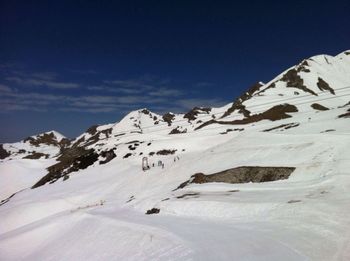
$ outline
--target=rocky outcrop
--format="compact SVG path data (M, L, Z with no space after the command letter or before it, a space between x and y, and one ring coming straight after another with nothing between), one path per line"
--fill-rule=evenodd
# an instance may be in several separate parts
M317 85L320 90L323 91L327 90L328 91L334 95L335 95L335 93L334 89L331 88L327 82L322 79L323 78L318 77L318 80Z
M251 182L256 183L273 181L287 179L290 175L295 169L294 167L268 167L250 166L245 167L239 167L225 170L217 173L206 175L202 173L197 173L191 176L191 179L181 184L177 189L183 188L188 185L192 183L201 184L203 183L220 182L235 184L236 183L247 183Z
M199 114L200 114L204 113L209 114L211 110L211 108L199 107L195 107L190 111L188 112L182 117L188 119L190 121L196 120L198 115Z
M217 123L217 124L236 125L247 124L257 122L264 120L266 120L275 121L292 117L287 113L298 112L298 110L296 106L288 104L283 104L281 105L273 106L273 107L262 113L256 114L239 120L229 121L221 121L213 120L206 122L198 127L197 126L196 130L204 127L210 124Z
M0 144L0 159L4 159L10 156L11 154L7 151L4 149L2 144Z
M165 123L166 121L168 124L168 126L171 126L173 119L174 121L175 115L173 113L167 112L169 113L164 114L162 117Z
M251 98L254 94L258 92L263 85L263 84L259 82L257 83L256 83L248 89L248 91L243 94L238 98L237 98L229 109L225 112L221 118L223 118L229 115L235 111L237 110L238 112L242 114L246 117L249 117L250 115L250 111L247 110L243 104L243 102Z
M313 103L312 105L311 103L311 107L316 110L323 111L329 110L330 109L322 105L317 103Z
M86 149L82 147L72 147L65 150L57 159L58 163L55 164L47 168L48 174L46 175L35 184L31 188L36 188L43 185L47 183L52 183L63 177L64 179L68 178L68 173L75 172L81 169L84 169L91 165L98 160L99 155L92 149Z

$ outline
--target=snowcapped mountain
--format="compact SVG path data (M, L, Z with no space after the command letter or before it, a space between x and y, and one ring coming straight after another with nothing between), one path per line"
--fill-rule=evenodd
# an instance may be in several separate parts
M0 159L4 159L11 156L11 159L19 158L30 159L38 159L43 157L47 158L51 158L59 154L60 150L61 149L69 145L70 141L66 137L59 133L55 131L51 131L29 137L21 141L16 143L8 144L0 144Z
M234 101L220 108L197 107L184 114L167 113L162 116L145 109L131 112L117 123L91 127L72 141L53 131L30 137L21 142L0 145L0 218L0 254L7 260L17 260L24 257L28 260L279 260L350 260L350 207L349 203L350 175L350 137L350 50L336 56L320 55L309 58L283 72L267 83L257 83Z

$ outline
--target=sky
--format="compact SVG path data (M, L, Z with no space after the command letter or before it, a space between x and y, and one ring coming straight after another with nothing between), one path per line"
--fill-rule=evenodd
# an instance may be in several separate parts
M298 63L303 59L318 54L335 55L350 48L350 1L203 1L58 1L32 1L0 0L0 143L18 141L28 136L51 130L55 130L70 138L76 137L92 125L117 122L129 111L145 107L157 113L174 112L185 112L195 106L218 107L231 102L257 81L266 82L289 67Z

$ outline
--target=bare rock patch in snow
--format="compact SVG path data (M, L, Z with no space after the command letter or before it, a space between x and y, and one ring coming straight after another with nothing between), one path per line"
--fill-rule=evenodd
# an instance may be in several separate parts
M313 103L312 105L311 103L311 107L316 110L323 111L329 110L330 109L322 105L317 103Z
M245 183L254 182L252 183L269 182L279 180L288 179L290 175L295 169L295 167L268 167L250 166L245 167L238 167L230 169L225 170L217 173L207 175L202 173L197 173L191 176L191 179L181 184L177 189L183 188L188 185L192 183L201 184L205 183L218 182L229 183L233 184L240 183Z

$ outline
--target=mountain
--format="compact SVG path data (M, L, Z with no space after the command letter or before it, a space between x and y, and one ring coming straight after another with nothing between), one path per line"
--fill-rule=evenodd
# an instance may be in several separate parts
M258 82L231 103L219 108L196 107L184 114L167 113L161 116L144 108L131 112L117 123L93 126L76 138L69 141L62 135L53 131L30 137L18 143L0 145L0 181L0 218L0 253L7 260L15 260L24 257L28 260L115 260L282 260L350 260L349 224L350 216L349 196L350 182L350 150L350 50L335 56L323 55L313 56L286 70L267 83Z

